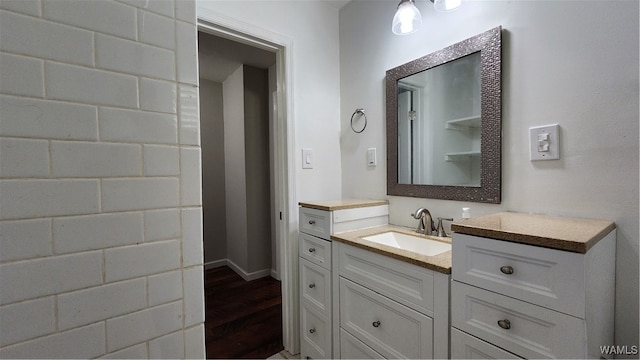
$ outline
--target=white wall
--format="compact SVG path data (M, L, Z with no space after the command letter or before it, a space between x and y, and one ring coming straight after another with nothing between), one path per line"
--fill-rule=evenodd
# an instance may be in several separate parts
M295 172L297 199L290 199L296 203L302 200L329 199L341 197L339 125L340 83L338 24L338 9L318 1L284 1L278 0L256 1L238 1L198 0L198 13L205 12L229 19L234 23L249 24L254 31L251 35L259 37L265 33L275 33L290 40L292 45L288 50L292 52L292 90L293 98L288 99L293 105L293 114L290 114L295 130L294 146L297 158L290 168ZM314 152L314 168L309 170L301 170L301 148L312 148ZM297 214L290 214L292 218L297 218Z
M466 1L459 10L449 13L436 13L427 1L417 2L423 16L423 28L415 34L398 38L390 32L390 23L398 1L374 1L354 0L340 11L340 25L342 190L344 197L386 198L385 125L385 71L499 25L503 25L503 204L492 205L425 199L390 197L392 223L408 226L416 225L409 214L421 205L429 208L434 216L459 218L463 206L471 207L472 216L507 210L615 220L617 227L616 344L638 345L638 283L639 157L638 47L639 11L637 1ZM528 127L559 122L562 134L561 161L529 162ZM366 108L370 126L361 134L354 134L349 127L350 115L357 106ZM373 169L366 166L366 148L377 147L379 165Z
M204 313L202 255L202 231L195 1L0 1L0 199L0 358L81 358L110 357L189 358L204 357Z
M209 263L226 263L227 252L226 247L226 214L224 156L224 135L223 98L222 84L200 78L200 128L202 140L202 163L203 185L202 193L203 205L204 262L206 267Z
M224 138L230 140L224 142L224 161L226 189L225 193L226 213L226 236L227 259L232 267L246 279L251 279L269 275L271 271L271 230L269 145L268 130L269 124L268 113L268 74L265 70L241 64L223 83Z
M227 258L235 269L239 268L245 271L248 267L247 249L248 243L247 206L244 132L245 128L244 115L244 99L243 88L244 78L243 67L241 64L223 83L223 98L224 132L225 139L234 139L234 141L224 141L225 163L225 191L227 241Z
M244 119L245 125L244 140L246 157L244 162L247 176L246 180L247 210L245 215L248 237L246 252L248 260L247 271L251 273L259 273L269 276L271 268L271 226L271 193L269 151L270 147L269 134L269 117L268 70L244 65L244 84L243 88L244 104Z

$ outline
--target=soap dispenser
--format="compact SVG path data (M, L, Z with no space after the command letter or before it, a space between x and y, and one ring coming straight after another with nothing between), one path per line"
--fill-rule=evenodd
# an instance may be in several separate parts
M470 209L469 207L465 207L463 208L462 209L462 220L464 221L469 220L471 216L470 213Z

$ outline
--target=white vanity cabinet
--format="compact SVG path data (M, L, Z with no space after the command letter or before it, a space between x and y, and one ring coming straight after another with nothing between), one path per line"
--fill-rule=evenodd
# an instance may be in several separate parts
M473 224L453 225L452 256L451 315L451 358L601 358L600 345L613 343L615 278L615 228L612 222L578 219L563 219L525 214L503 213L476 220ZM484 221L509 230L502 232L490 225L485 229L476 226Z
M299 216L299 241L300 319L301 358L322 359L333 358L333 351L334 335L332 331L332 305L333 301L332 280L332 245L330 238L333 233L380 225L388 224L388 205L383 201L342 200L326 202L300 203Z
M416 359L447 358L449 343L449 275L340 242L334 242L332 250L333 266L333 288L337 295L337 306L334 310L334 333L339 334L337 350L334 354L334 358L403 358Z

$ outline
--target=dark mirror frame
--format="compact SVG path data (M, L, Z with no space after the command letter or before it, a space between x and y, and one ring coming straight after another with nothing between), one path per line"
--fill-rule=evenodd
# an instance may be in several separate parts
M387 161L387 194L392 195L488 203L501 203L501 62L501 26L500 26L387 71L386 76ZM437 185L398 184L398 161L397 157L398 141L398 114L397 106L398 80L471 54L480 51L481 81L481 165L480 187Z

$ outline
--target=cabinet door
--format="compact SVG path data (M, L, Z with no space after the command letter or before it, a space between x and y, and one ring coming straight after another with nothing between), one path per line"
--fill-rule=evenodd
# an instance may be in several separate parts
M376 293L344 278L340 278L340 326L386 358L428 359L433 358L433 322L431 318Z
M519 357L500 348L475 337L465 333L455 328L451 328L451 359L520 359Z
M430 270L385 256L344 244L340 244L339 259L334 260L339 262L340 275L386 296L396 301L406 304L430 316L434 316L434 272Z
M331 313L331 278L329 270L325 269L310 262L304 259L300 259L300 283L301 301L315 307L329 318Z
M487 341L499 347L525 358L586 358L586 325L584 321L578 318L468 285L453 281L451 287L451 325L465 332Z
M384 359L384 357L356 338L348 333L344 329L340 329L340 359Z
M329 240L332 232L331 212L303 207L299 207L299 232L308 234Z
M324 359L331 358L331 330L328 319L322 314L313 308L303 303L301 313L301 358Z
M328 270L331 270L331 247L332 243L329 241L305 234L299 233L299 256Z
M452 279L529 302L581 318L585 318L585 268L584 255L570 252L455 233L452 243Z

